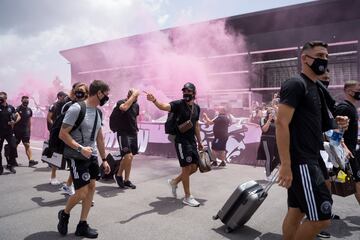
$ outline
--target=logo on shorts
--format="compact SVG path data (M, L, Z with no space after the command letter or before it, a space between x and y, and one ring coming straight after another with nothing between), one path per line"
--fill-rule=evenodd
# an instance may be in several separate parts
M129 148L127 147L125 147L121 150L124 152L128 152L129 150Z
M320 207L321 212L325 214L330 214L331 212L332 206L330 202L328 201L326 201L322 203Z
M82 180L87 181L91 180L90 179L90 174L86 172L87 173L83 173L82 176Z
M189 156L187 157L186 158L186 162L191 163L192 162L192 158L193 157Z

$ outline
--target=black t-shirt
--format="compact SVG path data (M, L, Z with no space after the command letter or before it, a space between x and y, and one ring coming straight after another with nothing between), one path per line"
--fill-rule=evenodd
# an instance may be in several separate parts
M184 133L180 133L178 129L177 128L176 135L176 141L187 141L193 143L195 143L195 127L200 115L200 106L194 103L193 107L194 107L192 115L191 114L191 111L192 107L187 104L184 100L177 100L175 101L170 102L171 110L175 115L178 120L176 125L179 125L189 120L190 120L190 114L191 116L191 123L192 121L193 126L191 129Z
M280 92L280 103L288 105L296 109L295 110L292 119L289 125L290 137L290 155L292 164L318 164L318 159L320 155L320 151L322 144L322 127L321 102L316 84L305 75L301 73L301 76L291 78L287 80L282 84Z
M15 115L16 111L14 107L11 105L7 104L6 106L0 105L0 135L6 135L12 132L12 129L11 126L7 123L13 120L15 121Z
M228 136L228 130L230 122L230 119L224 114L220 114L214 119L214 123L213 130L215 138L227 138Z
M356 107L350 102L346 100L345 101L339 104L335 107L335 116L347 116L349 119L349 124L348 128L344 133L343 137L346 145L353 154L355 154L356 146L357 142L358 128L358 117Z
M120 126L119 133L121 134L125 134L136 135L138 131L137 121L137 117L139 114L139 106L137 103L133 103L129 108L127 111L119 111L121 112L119 122L120 120L119 128ZM125 103L128 99L123 99L119 101L118 100L116 107L119 108L121 104Z
M33 114L31 108L20 105L16 108L16 112L21 116L21 120L15 125L15 131L29 131L30 129L30 120Z

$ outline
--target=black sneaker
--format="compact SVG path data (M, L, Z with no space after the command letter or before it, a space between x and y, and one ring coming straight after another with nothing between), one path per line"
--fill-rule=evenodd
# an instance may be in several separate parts
M15 161L13 165L14 166L18 167L19 165L17 161Z
M66 235L68 231L68 224L70 215L65 213L64 210L60 210L58 214L58 216L59 222L57 226L58 232L62 235Z
M321 231L318 235L317 233L317 237L322 238L330 238L331 235L327 232L325 231Z
M32 167L38 164L38 161L32 160L30 160L29 163L29 167Z
M340 220L340 217L338 215L334 214L332 214L331 217L331 219L336 220Z
M15 168L13 167L15 166L7 165L6 168L7 169L12 173L15 174L16 172Z
M225 161L223 161L218 165L221 167L225 167L226 165Z
M120 189L121 187L122 189L125 188L124 182L122 176L119 176L115 175L115 179Z
M1 167L0 165L0 175L2 175L4 170L2 165Z
M129 179L128 181L125 181L124 184L125 186L131 188L132 189L136 189L136 186L133 184L132 183Z
M91 228L90 227L87 223L86 221L84 222L79 222L79 224L77 226L75 234L77 236L82 236L88 238L97 238L98 236L98 234L96 230Z
M211 166L218 166L217 161L212 161Z

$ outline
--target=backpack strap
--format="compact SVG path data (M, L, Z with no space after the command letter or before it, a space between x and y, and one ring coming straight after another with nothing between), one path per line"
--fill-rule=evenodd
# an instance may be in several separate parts
M86 105L84 101L78 102L79 106L80 104L81 109L79 113L78 117L71 131L77 130L76 129L80 126L83 121L85 117L86 111Z
M90 141L94 141L95 139L95 135L98 119L99 111L97 108L95 119L94 124L91 135L90 140Z

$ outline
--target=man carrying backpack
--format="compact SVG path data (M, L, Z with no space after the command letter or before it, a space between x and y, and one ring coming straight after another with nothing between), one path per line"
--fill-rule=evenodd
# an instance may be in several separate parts
M127 98L122 100L118 101L110 117L110 127L112 130L117 132L117 136L119 143L119 147L122 158L119 168L115 177L115 179L120 189L121 188L128 188L135 189L136 187L129 179L131 170L132 162L134 155L138 154L138 147L137 136L138 130L137 121L137 117L139 114L139 106L137 103L137 99L139 95L139 91L135 89L130 89L128 92ZM124 179L123 176L124 171L125 172Z
M202 150L203 146L201 142L199 121L200 111L200 107L194 102L196 94L196 88L194 84L190 83L186 83L182 89L183 95L183 99L167 103L161 103L150 93L147 94L147 99L155 104L156 107L161 110L173 113L172 117L174 120L175 146L177 154L182 171L180 175L173 179L169 179L168 182L171 188L173 196L177 197L176 189L179 182L182 182L185 194L185 198L183 199L183 203L192 207L197 207L201 204L190 194L190 176L197 171L199 156L197 149Z
M60 234L66 235L68 231L68 223L71 209L82 200L82 209L79 223L76 229L75 235L90 238L97 238L98 234L97 231L89 227L87 223L87 219L95 190L95 182L98 178L99 174L98 156L97 148L102 159L105 173L110 173L110 168L105 158L105 148L103 135L101 127L101 117L97 105L103 106L109 99L108 95L110 90L107 84L100 80L95 80L90 84L89 91L89 98L84 102L76 103L71 106L66 113L59 135L60 139L64 141L65 145L64 153L64 157L71 162L70 170L73 178L75 190L75 194L69 197L64 210L60 210L58 214L59 223L57 227ZM85 103L86 111L80 126L74 130L73 129L78 119L84 105Z

